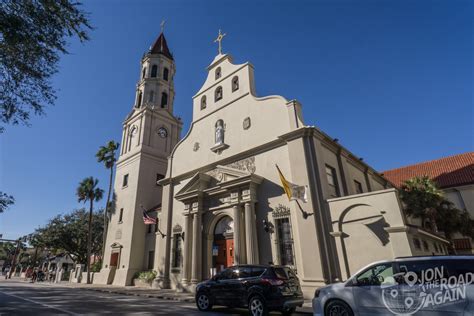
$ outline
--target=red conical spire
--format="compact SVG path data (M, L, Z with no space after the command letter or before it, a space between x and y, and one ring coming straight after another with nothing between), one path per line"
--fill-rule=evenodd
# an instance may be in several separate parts
M149 53L154 54L161 54L173 60L173 57L169 49L165 38L163 32L159 34L159 36L155 42L151 47L149 51Z

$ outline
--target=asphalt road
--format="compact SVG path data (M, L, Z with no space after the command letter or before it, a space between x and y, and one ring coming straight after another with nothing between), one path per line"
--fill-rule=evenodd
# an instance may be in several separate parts
M248 315L247 311L242 309L229 309L222 307L215 307L211 312L205 313L199 312L193 303L173 301L159 299L98 292L84 289L76 288L55 287L38 284L25 283L20 281L0 280L0 315L100 315L104 314L123 315L198 315L203 316L226 315ZM293 315L304 315L299 312ZM279 313L272 313L272 315L279 315Z

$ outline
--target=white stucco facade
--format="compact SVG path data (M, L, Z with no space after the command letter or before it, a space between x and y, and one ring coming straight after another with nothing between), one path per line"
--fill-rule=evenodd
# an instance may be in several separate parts
M115 184L116 204L109 228L103 269L94 279L94 283L130 285L135 272L150 269L157 271L154 287L192 291L198 283L225 267L234 264L286 264L295 268L306 296L311 296L317 287L346 278L350 273L375 260L415 254L410 235L422 233L406 224L396 192L386 179L321 130L304 122L302 106L297 100L288 100L281 96L256 96L254 69L250 63L235 64L229 54L218 54L207 68L207 78L192 100L193 119L185 136L179 140L181 122L173 116L172 108L174 61L163 54L146 56L142 61L142 78L137 86L137 94L148 95L150 89L167 92L170 102L166 108L151 104L137 104L123 125L122 145ZM277 164L288 181L307 188L307 203L289 201L281 185ZM158 65L165 65L170 71L169 81L149 79L147 69L154 64L153 57ZM143 223L141 205L156 212L158 226L151 229ZM156 132L163 127L169 132L164 138ZM156 173L165 175L156 185ZM129 183L124 187L124 178L127 174Z

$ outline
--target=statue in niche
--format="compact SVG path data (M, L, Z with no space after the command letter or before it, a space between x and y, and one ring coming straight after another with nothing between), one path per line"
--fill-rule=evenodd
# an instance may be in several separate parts
M215 129L215 143L216 145L220 144L224 144L224 125L223 120L219 120L216 122Z

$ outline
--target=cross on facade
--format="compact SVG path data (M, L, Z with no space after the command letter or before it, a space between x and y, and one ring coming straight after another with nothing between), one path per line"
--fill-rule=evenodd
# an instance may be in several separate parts
M213 43L218 42L218 53L221 54L222 54L222 43L221 43L224 37L225 35L226 37L226 33L222 34L220 28L219 31L217 38L213 41L215 42Z

